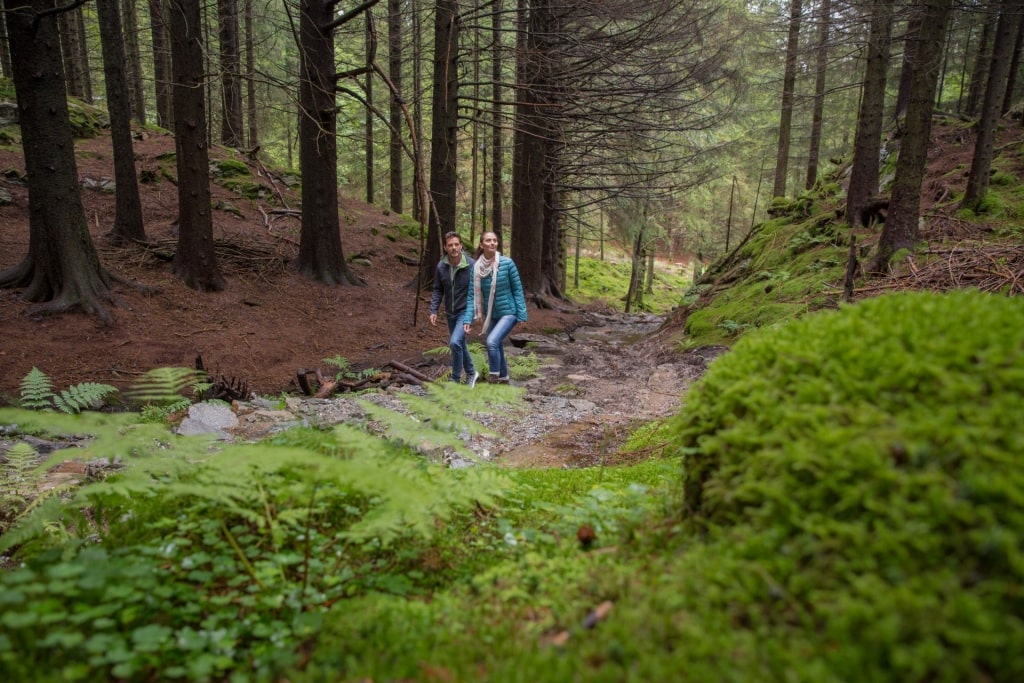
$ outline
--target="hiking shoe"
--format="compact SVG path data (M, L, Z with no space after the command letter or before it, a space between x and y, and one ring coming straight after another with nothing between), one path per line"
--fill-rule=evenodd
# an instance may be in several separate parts
M511 379L507 376L496 377L495 383L504 384L509 384L510 380Z
M473 373L468 374L466 382L468 388L473 388L475 385L479 377L479 373L475 371L471 372Z
M497 374L495 373L490 373L487 379L488 383L493 384L497 383L499 382L499 378Z

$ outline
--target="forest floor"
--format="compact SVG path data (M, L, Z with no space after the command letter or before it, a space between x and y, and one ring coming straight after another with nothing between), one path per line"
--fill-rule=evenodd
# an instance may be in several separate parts
M297 369L337 370L323 360L341 356L356 370L383 367L393 359L435 378L447 368L447 358L423 353L447 345L447 327L429 325L429 291L417 299L413 281L419 240L397 229L409 220L360 201L342 199L342 248L366 286L328 286L310 281L289 267L298 250L299 221L290 217L271 219L272 209L300 208L299 194L268 176L257 178L275 199L250 201L213 183L214 231L219 263L229 282L224 292L200 293L187 288L172 274L166 257L176 246L177 188L164 172L174 173L173 161L161 157L175 150L171 135L149 134L135 142L137 169L157 180L139 185L149 246L114 247L105 237L115 218L114 194L103 189L114 175L109 137L103 136L75 143L84 209L103 265L124 282L113 285L112 325L84 313L41 315L14 290L0 290L0 405L18 397L21 380L35 366L51 378L57 391L81 382L97 382L126 388L147 371L161 367L193 367L199 355L211 377L244 384L249 392L263 396L298 395ZM612 451L610 433L624 438L626 426L674 413L684 390L706 363L705 356L675 354L670 345L640 346L620 343L658 325L648 317L623 320L605 311L573 307L558 311L530 306L528 323L518 326L511 336L535 340L542 362L541 377L522 383L535 407L533 423L504 424L509 439L501 448L521 448L549 437L560 445L551 450L542 445L512 458L522 464L557 464L573 449L577 465L594 460L574 446L585 442L604 453ZM12 201L0 207L0 271L18 264L28 252L29 207L20 148L0 147L0 193L7 191ZM211 159L228 154L214 147ZM595 333L575 332L590 327Z
M173 277L166 256L174 252L178 201L170 135L150 134L134 142L138 172L156 180L139 185L149 246L113 247L106 238L115 214L114 194L104 190L114 171L108 136L76 142L84 208L103 265L127 284L115 283L112 325L86 314L39 315L17 290L0 290L0 406L17 398L22 379L35 366L51 378L57 390L82 382L98 382L126 388L151 368L193 367L199 355L211 377L246 385L249 394L274 397L299 394L297 369L337 370L323 359L343 357L354 370L381 368L395 360L436 379L447 369L447 357L427 353L447 345L447 327L428 324L429 293L417 295L413 286L420 240L399 228L409 220L353 198L341 199L342 248L366 286L327 286L310 281L289 267L298 250L299 221L271 214L274 209L300 209L299 194L267 174L255 178L267 188L266 199L251 201L213 183L214 231L220 265L229 282L225 292L198 294ZM609 462L619 444L636 424L673 414L688 387L721 348L706 348L683 354L676 349L687 311L677 308L664 323L644 316L627 317L604 309L571 306L559 311L529 306L529 321L513 330L513 339L533 341L541 362L539 376L524 382L526 411L485 417L502 436L496 443L475 443L476 450L512 464L573 466ZM970 128L936 125L921 207L929 221L923 238L934 241L973 243L990 238L992 227L955 218L948 197L964 184L973 148ZM0 270L14 266L27 255L29 212L21 148L3 145L0 149L0 195L10 194L10 202L0 205ZM928 271L895 273L888 280L875 278L859 297L902 289L942 289L971 285L970 273L984 273L992 254L972 252L963 264L936 262ZM1020 139L1020 128L1003 128L996 143L1004 145ZM231 155L214 146L211 160ZM860 243L863 249L877 239L876 231ZM1024 168L1005 169L1022 177Z

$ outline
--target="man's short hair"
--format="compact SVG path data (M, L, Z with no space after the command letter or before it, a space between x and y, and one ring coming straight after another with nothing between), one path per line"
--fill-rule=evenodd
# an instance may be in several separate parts
M444 235L443 242L446 246L450 239L454 238L459 239L461 245L462 241L461 236L457 232L449 231Z

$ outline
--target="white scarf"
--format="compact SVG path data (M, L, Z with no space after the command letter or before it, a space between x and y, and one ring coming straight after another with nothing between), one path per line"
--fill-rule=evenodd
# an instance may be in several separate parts
M486 260L482 255L475 261L473 282L474 292L474 321L484 319L482 332L486 332L490 321L497 285L497 276L500 258L500 253L496 251L492 260ZM481 279L490 275L493 275L486 311L486 316L484 315L482 298Z

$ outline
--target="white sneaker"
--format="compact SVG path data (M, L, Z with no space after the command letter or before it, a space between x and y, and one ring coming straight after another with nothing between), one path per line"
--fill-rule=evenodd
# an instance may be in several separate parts
M479 378L479 373L475 371L468 375L466 383L468 388L474 388L478 378Z

